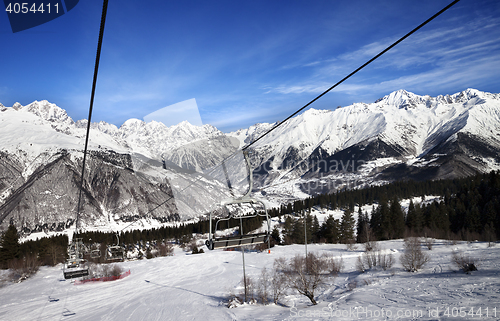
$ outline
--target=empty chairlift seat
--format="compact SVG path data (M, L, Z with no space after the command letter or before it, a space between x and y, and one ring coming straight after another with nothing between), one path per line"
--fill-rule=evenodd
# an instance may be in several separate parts
M270 228L270 221L265 204L261 201L250 197L253 183L252 170L248 158L247 152L244 152L244 156L248 174L249 187L245 194L241 197L228 200L222 202L221 206L225 208L228 214L228 218L219 218L215 225L215 231L212 227L213 213L210 211L209 232L209 238L205 243L209 250L237 247L248 245L259 244L269 242ZM221 221L229 221L231 218L240 219L240 235L219 237L215 237L215 233ZM242 220L252 218L258 216L265 217L267 223L266 226L266 232L249 234L244 234L242 223ZM228 207L231 205L243 206L245 204L250 205L254 213L247 215L234 216ZM258 204L262 207L263 212L259 213L253 205ZM230 181L227 185L231 188ZM224 171L226 171L225 167L223 165Z

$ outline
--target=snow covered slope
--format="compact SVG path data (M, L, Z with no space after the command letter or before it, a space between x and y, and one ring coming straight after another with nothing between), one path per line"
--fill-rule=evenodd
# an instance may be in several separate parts
M395 256L395 264L390 270L372 269L362 274L356 271L356 258L362 254L361 250L347 251L344 245L337 244L309 245L308 251L335 257L343 257L344 268L338 276L328 278L325 284L316 291L317 306L311 306L307 298L291 290L281 299L279 305L245 304L232 309L226 307L230 293L238 295L242 292L242 258L239 252L216 250L202 254L190 255L176 249L175 256L119 263L123 270L132 272L129 276L117 281L92 283L77 285L63 278L61 267L44 267L33 277L20 283L5 283L0 290L0 319L5 320L229 320L433 320L463 320L467 319L496 320L500 319L500 259L498 246L489 248L485 243L461 243L454 245L438 239L431 251L423 250L430 255L430 262L420 271L415 273L405 272L398 260L403 251L403 240L380 242L381 247ZM271 254L251 252L245 254L247 276L257 283L264 267L271 270L275 259L281 257L288 259L305 252L303 245L273 247ZM451 262L452 250L459 250L480 262L479 269L469 275L458 270ZM465 317L460 317L460 313L465 313Z

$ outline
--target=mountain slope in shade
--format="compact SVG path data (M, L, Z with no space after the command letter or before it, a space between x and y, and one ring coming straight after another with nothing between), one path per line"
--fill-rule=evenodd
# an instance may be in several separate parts
M252 146L250 157L254 170L255 191L262 189L271 206L299 197L346 188L353 188L401 179L432 179L456 177L500 168L500 95L468 89L458 94L434 97L420 96L400 89L370 104L358 103L332 111L311 109L289 120ZM177 188L197 179L199 173L221 163L227 156L261 136L276 124L258 124L226 135L210 125L199 127L185 122L169 127L161 123L130 119L120 127L102 122L91 124L88 165L84 185L82 222L87 226L106 226L115 221L131 221L146 216L159 222L197 217L200 211L229 195L223 181L212 181L206 177L197 181L191 191L177 194L176 202L164 202L173 197ZM55 230L69 226L74 222L87 120L71 120L63 109L46 101L37 101L25 106L16 103L13 107L0 106L0 226L3 230L11 220L27 232L42 229ZM240 163L231 164L229 175L244 164L241 157ZM191 201L199 211L189 211ZM137 159L145 159L145 166Z

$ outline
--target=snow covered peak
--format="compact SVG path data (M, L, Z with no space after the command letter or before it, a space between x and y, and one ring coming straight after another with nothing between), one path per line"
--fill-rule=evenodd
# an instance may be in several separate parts
M223 133L217 129L217 128L212 125L208 124L206 124L201 127L203 127L206 134L211 137L212 136L216 136L223 135Z
M170 128L171 134L172 132L173 137L182 138L190 137L193 139L201 139L206 138L206 134L204 128L193 125L187 121L182 121L182 122L176 125L171 126Z
M428 96L426 97L420 96L402 89L401 90L395 91L374 102L377 104L379 104L379 106L383 106L387 105L396 107L397 108L405 108L414 107L418 104L426 102L429 98Z
M91 126L92 129L96 129L103 133L111 135L116 135L118 131L118 129L114 124L110 124L106 122L102 121L98 122L100 123L92 123ZM86 120L85 123L87 123Z
M330 110L320 110L312 108L310 108L304 112L304 114L306 117L309 116L315 116L331 112Z
M32 103L21 108L24 110L34 114L45 120L52 122L59 123L73 124L75 122L67 114L65 110L61 108L56 105L51 103L46 100L36 101Z
M393 92L371 104L358 103L331 111L311 109L293 118L259 141L255 148L260 150L263 159L271 159L275 168L279 168L281 162L292 157L291 153L308 155L319 147L329 153L334 153L357 144L378 139L391 146L398 146L403 155L417 156L424 154L435 146L445 137L449 137L458 132L468 132L492 140L498 141L494 129L499 127L494 122L500 123L500 95L486 93L473 89L468 89L463 92L444 96L432 97L427 95L422 96L403 90ZM242 142L248 143L264 133L257 125L249 128L228 134L236 137Z
M120 127L120 129L127 128L137 128L142 126L145 125L145 122L141 120L134 118L133 118L126 120Z
M463 94L467 96L468 97L483 96L481 95L485 94L485 93L476 89L471 88L467 88L466 90L458 94Z
M267 131L273 127L276 123L271 124L269 123L258 123L254 125L252 125L248 128L238 130L227 135L238 138L240 142L240 147L251 142Z
M475 104L479 104L484 103L486 98L496 99L500 98L500 94L493 94L480 91L480 90L469 88L465 90L452 95L440 95L435 98L436 101L444 104L465 103L472 102Z

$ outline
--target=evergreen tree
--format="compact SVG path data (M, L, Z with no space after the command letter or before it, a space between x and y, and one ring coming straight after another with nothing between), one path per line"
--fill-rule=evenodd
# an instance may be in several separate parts
M303 218L302 218L295 220L295 221L293 225L293 229L291 238L293 243L300 244L304 244L304 222Z
M293 235L292 237L294 221L292 217L291 216L287 216L285 219L282 233L283 233L284 240L284 244L292 244L293 242Z
M390 220L390 216L389 205L385 199L381 199L379 206L372 212L372 216L370 222L370 226L374 234L376 239L380 240L384 240L389 239L389 232L392 227Z
M367 212L363 213L361 209L361 207L359 207L358 211L357 232L357 242L359 243L363 243L367 242L366 235L366 230L369 229L369 221Z
M316 216L311 215L310 212L306 215L306 216L305 220L306 224L307 243L309 244L314 242L316 232L315 229L313 216L315 218ZM319 222L317 222L318 224L319 226Z
M2 237L0 243L1 246L0 251L0 262L2 263L2 267L6 268L7 262L13 259L20 258L20 251L19 236L16 227L12 224L10 224L5 232Z
M468 211L466 211L465 219L465 223L466 229L472 232L480 232L481 230L480 217L480 212L478 206L474 204L471 207Z
M419 204L418 203L416 207L411 199L410 202L407 215L406 216L406 225L410 231L414 232L414 233L418 234L421 232L422 228L422 218Z
M312 223L310 229L309 228L312 237L311 240L311 242L316 243L319 241L320 235L320 227L319 222L317 216L314 215L312 219Z
M274 239L277 244L282 244L282 243L279 230L277 225L275 225L271 233L271 237Z
M356 222L350 209L346 210L344 213L341 220L340 227L340 232L341 242L346 244L351 242L354 240L354 236L355 226Z
M397 198L394 198L390 206L390 219L392 228L389 232L389 239L396 239L403 238L405 230L405 220L404 213L399 202Z
M320 231L321 238L325 240L325 242L330 243L338 243L339 239L339 222L330 214L323 223L321 227Z

